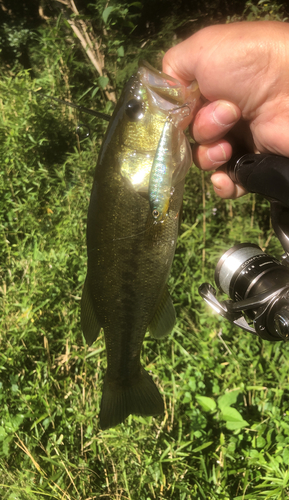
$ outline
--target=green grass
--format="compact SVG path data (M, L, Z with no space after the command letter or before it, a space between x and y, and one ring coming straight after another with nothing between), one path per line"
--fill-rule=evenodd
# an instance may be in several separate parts
M197 289L203 280L213 281L214 268L221 253L237 241L254 241L275 255L282 251L270 228L267 202L251 196L235 202L225 202L214 197L208 178L193 168L188 177L184 201L183 222L169 284L177 311L177 324L169 338L158 342L148 336L144 343L142 361L154 378L165 398L166 411L163 418L129 417L124 424L107 431L98 429L98 416L105 361L104 341L102 335L90 349L84 345L79 322L81 292L86 268L85 227L87 207L98 146L93 137L84 141L77 150L72 127L67 126L58 157L53 151L60 132L64 133L63 122L59 125L54 110L43 113L34 97L15 90L29 86L24 73L12 82L3 80L1 84L2 99L6 104L2 117L1 130L1 238L0 436L1 498L10 500L39 498L76 499L86 498L199 499L287 498L289 491L288 477L289 449L289 348L287 344L266 342L235 328L211 313L201 301ZM54 119L53 137L47 140L41 124Z
M237 242L253 241L276 257L283 253L270 225L268 202L251 194L235 202L216 199L208 177L193 167L187 178L181 232L169 284L177 314L176 326L168 338L158 342L146 335L141 360L153 377L165 399L165 415L157 418L129 417L125 423L107 431L99 430L98 417L103 377L106 363L103 335L89 348L85 346L80 327L80 301L86 270L86 217L94 169L105 125L101 120L94 120L95 131L85 140L74 135L80 118L70 110L38 98L28 90L41 87L49 91L49 81L59 89L53 94L62 97L57 74L63 40L50 26L38 50L45 55L33 81L27 72L2 66L0 85L0 449L0 495L2 500L75 499L151 500L156 499L199 500L287 499L289 494L289 344L263 341L234 327L210 311L198 295L198 287L204 280L213 283L215 265L222 253ZM63 74L72 78L64 64L76 64L67 57L60 68ZM95 106L99 109L104 98L101 91Z

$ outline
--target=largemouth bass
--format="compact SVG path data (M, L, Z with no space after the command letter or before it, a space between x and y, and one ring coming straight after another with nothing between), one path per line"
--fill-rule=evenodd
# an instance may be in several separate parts
M161 338L171 331L175 322L175 311L166 286L176 246L185 175L191 164L190 148L183 131L194 115L200 95L196 81L188 89L172 78L143 63L124 88L105 135L96 168L88 213L87 239L88 266L81 304L81 319L83 332L88 345L93 343L103 327L107 354L107 369L104 381L100 413L100 427L105 429L123 422L129 414L152 416L162 414L164 410L163 400L155 384L140 362L141 347L147 329L155 338ZM152 189L159 197L170 183L170 189L164 215L161 219L153 214L149 197L153 198ZM169 179L156 168L154 173L153 164L161 161L163 147L170 149L168 157L164 154L164 163L168 161ZM166 134L164 146L161 139L169 119L171 133ZM157 174L158 182L150 178Z

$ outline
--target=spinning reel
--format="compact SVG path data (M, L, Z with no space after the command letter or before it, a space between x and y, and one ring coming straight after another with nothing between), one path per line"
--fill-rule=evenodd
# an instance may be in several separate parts
M259 193L270 201L272 226L285 252L282 258L282 262L263 252L257 245L246 243L236 245L223 254L216 267L215 280L217 287L232 299L220 302L217 298L215 288L208 283L203 283L199 288L199 294L211 307L227 320L245 330L271 341L289 340L289 159L275 155L261 154L247 154L237 159L233 158L228 164L227 173L233 181L243 186L248 192Z

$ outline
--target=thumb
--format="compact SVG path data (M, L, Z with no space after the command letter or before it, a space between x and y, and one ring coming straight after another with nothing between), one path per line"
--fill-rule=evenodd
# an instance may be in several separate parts
M198 53L197 47L194 47L194 35L188 39L169 49L166 53L163 59L163 72L175 78L185 85L188 86L196 77L194 73L194 69L197 63L197 58L196 54Z

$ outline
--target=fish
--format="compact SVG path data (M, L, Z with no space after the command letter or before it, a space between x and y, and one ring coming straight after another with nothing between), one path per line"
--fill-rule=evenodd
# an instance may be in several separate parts
M141 365L140 356L144 337L147 331L158 340L171 332L175 323L175 311L167 286L168 279L174 255L179 228L185 175L191 164L191 150L183 130L197 111L200 94L197 83L193 82L188 88L182 85L175 79L156 70L145 62L141 62L137 71L126 84L111 118L100 151L94 177L87 218L87 272L81 300L81 326L87 344L91 346L103 328L107 358L107 368L104 378L99 417L100 428L104 430L123 422L131 414L146 416L163 415L164 405L160 392L149 374ZM161 162L162 140L165 134L166 138L164 142L169 147L169 180L159 172L152 173L154 163ZM150 201L153 197L153 189L159 197L165 190L168 201L161 218L156 221ZM159 180L158 185L153 181L157 174Z

